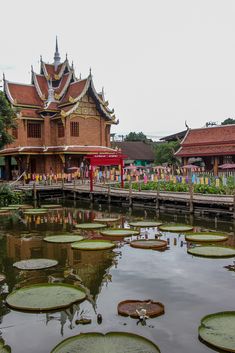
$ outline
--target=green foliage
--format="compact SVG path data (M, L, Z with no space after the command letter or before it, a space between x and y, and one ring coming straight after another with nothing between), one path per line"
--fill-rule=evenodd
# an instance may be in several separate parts
M10 204L18 204L22 203L23 199L23 195L22 192L17 191L17 192L12 190L10 186L7 184L3 184L1 185L0 186L0 206L6 206Z
M147 140L147 136L142 132L137 132L139 133L133 132L131 132L125 137L125 141L145 141Z
M235 119L229 118L225 119L222 123L221 121L221 125L235 124Z
M8 129L15 127L16 127L15 116L16 118L16 111L12 108L10 104L5 97L4 93L0 91L0 148L1 148L5 145L10 143L15 139L8 133Z
M174 164L178 164L178 160L175 156L174 153L178 150L180 146L180 142L178 141L172 141L170 142L166 142L156 145L155 150L155 163L158 164L168 163L169 165Z

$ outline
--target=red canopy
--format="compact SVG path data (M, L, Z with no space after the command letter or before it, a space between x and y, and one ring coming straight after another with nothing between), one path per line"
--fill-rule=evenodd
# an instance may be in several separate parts
M235 169L235 163L225 163L227 164L223 164L218 167L221 169Z

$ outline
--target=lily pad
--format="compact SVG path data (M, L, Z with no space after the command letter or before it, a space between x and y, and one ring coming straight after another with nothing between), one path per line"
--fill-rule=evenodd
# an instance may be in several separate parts
M1 208L1 211L5 211L4 210L6 211L17 210L19 209L19 206L17 205L13 205L11 206L6 206Z
M0 283L6 282L5 281L6 278L4 274L0 273Z
M96 218L95 217L94 222L109 223L115 222L119 221L119 218Z
M155 250L159 249L163 249L167 247L167 241L155 239L148 240L142 239L138 240L131 241L130 246L135 247L133 248L151 249L155 249Z
M7 345L5 345L5 341L2 339L0 339L0 353L11 353L11 348Z
M48 210L46 209L40 208L36 208L38 209L28 209L24 211L24 214L29 215L31 215L44 214L48 212Z
M163 222L147 221L139 221L137 222L132 222L130 224L129 222L130 226L142 228L152 228L160 226L162 223Z
M32 205L26 204L14 204L16 205L11 204L13 205L8 205L8 207L18 207L18 209L31 209L34 207Z
M46 205L41 205L41 208L48 209L53 209L62 208L62 205L58 204L44 204Z
M164 306L163 304L159 302L155 302L149 299L149 300L142 301L138 300L129 300L123 301L118 304L118 314L125 316L129 316L133 318L139 318L137 311L141 311L139 310L144 309L146 310L146 315L150 317L156 317L161 315L164 314Z
M159 226L159 229L162 231L174 232L181 233L191 231L193 228L193 226L186 225L182 224L167 224Z
M201 321L201 325L199 328L199 336L206 342L212 345L217 348L230 352L235 352L235 311L228 311L226 312L221 312L205 316Z
M230 257L234 257L235 255L235 249L233 248L228 247L208 246L196 246L198 247L188 249L188 253L189 253L196 256L206 257L217 258Z
M122 237L126 236L139 235L140 233L140 232L135 230L124 228L119 228L115 229L110 229L103 231L99 232L103 235L106 236L111 236Z
M57 265L59 263L56 260L39 258L40 259L34 259L24 260L17 262L14 263L13 266L19 269L24 270L33 270L49 268Z
M91 230L95 229L93 230L97 229L106 228L106 225L105 224L93 223L81 223L83 224L79 224L75 225L76 228L86 230Z
M43 240L48 242L57 243L69 243L76 242L80 241L84 239L83 236L77 235L63 235L63 234L61 235L49 236L44 238Z
M14 291L6 297L6 301L9 306L15 309L26 311L35 311L33 312L48 311L63 308L70 306L70 305L79 301L83 301L86 297L85 292L80 288L71 285L65 284L35 284L37 285L28 286Z
M116 246L113 242L106 240L83 240L76 243L74 243L71 245L73 249L84 250L102 250L111 249L115 247Z
M228 239L228 235L227 235L223 233L204 232L198 232L200 233L191 233L186 235L185 238L187 241L196 242L218 242L225 241Z
M110 332L105 335L101 333L83 333L66 339L57 345L50 353L67 353L69 352L78 353L82 352L87 353L101 353L105 352L112 353L160 353L159 349L154 343L147 339L141 336L135 334L123 332Z

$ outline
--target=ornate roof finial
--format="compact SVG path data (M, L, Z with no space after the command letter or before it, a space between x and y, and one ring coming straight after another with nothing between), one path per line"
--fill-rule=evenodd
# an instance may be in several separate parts
M81 72L79 77L80 81L82 79Z
M42 55L40 55L40 62L42 62Z
M90 66L89 72L89 76L92 76L91 72L91 68Z
M72 60L71 67L73 70L74 68L74 64Z
M68 59L68 54L66 52L66 62Z
M54 57L54 62L55 70L57 70L57 68L60 63L60 55L58 49L58 44L57 35L56 37L56 47Z

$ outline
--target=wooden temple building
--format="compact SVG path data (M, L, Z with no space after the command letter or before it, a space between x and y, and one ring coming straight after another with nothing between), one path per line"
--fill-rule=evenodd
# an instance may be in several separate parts
M183 165L186 165L190 163L190 158L195 158L200 157L205 166L205 171L211 171L216 177L218 174L220 164L235 163L235 125L221 125L212 127L193 129L188 129L187 133L182 141L179 150L174 154L178 157L182 157Z
M104 154L108 155L118 153L110 147L110 125L118 123L112 110L108 107L109 103L105 100L104 93L98 93L95 89L91 73L85 78L77 78L74 71L73 64L71 66L67 58L61 63L57 40L53 64L45 63L41 57L39 74L32 69L31 78L31 84L22 84L8 81L4 78L4 90L7 98L13 107L17 108L17 127L10 131L14 137L14 142L5 146L0 152L0 157L5 156L5 178L10 180L12 171L11 160L13 156L16 160L19 174L25 171L29 173L60 173L72 167L79 167L85 156Z

